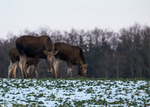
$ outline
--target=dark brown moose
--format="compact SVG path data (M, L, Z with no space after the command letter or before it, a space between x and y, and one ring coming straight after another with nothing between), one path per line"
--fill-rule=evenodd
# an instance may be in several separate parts
M19 54L16 48L13 48L9 50L10 66L9 64L8 71L8 78L10 78L10 75L13 70L13 75L15 79L16 77L16 71L18 63L20 58L19 59ZM27 72L28 74L30 70L33 66L33 58L28 58L26 63L27 67Z
M25 65L28 57L33 58L34 71L38 72L37 73L37 75L39 75L38 66L37 67L38 63L38 60L42 58L43 59L47 59L48 64L49 66L49 70L53 73L53 77L55 77L55 72L54 74L52 64L53 60L53 56L59 51L54 52L54 45L51 39L49 38L51 37L46 36L42 36L38 37L26 35L24 36L19 37L16 41L16 47L19 53L20 58L19 65L24 75L24 78L27 78L28 76L27 71L26 73ZM37 77L38 79L38 76Z
M72 65L77 65L78 67L78 74L81 76L86 76L87 68L87 64L86 59L83 53L83 51L80 47L76 46L72 46L68 44L60 42L59 43L55 43L54 45L55 49L56 52L58 49L58 53L55 56L56 59L55 60L54 67L56 71L57 77L59 78L60 76L58 72L58 68L60 60L66 61L68 66L68 67L67 78L70 72L71 74L71 78L72 76Z

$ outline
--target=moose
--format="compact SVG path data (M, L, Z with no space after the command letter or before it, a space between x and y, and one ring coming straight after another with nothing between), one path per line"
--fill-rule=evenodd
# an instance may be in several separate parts
M16 48L13 48L9 50L10 66L9 64L8 71L8 78L10 78L10 75L13 70L13 75L15 79L16 77L16 71L18 63L20 59L19 54ZM29 75L30 70L33 66L33 58L28 58L26 63L27 67L27 72Z
M76 46L73 46L65 43L59 42L58 43L54 43L54 50L57 51L57 54L54 55L55 59L53 64L54 66L55 76L56 78L60 78L60 75L58 71L58 67L60 62L60 60L62 60L66 62L68 66L67 75L66 77L68 77L70 72L72 78L72 65L77 65L78 67L78 73L80 76L84 76L84 77L86 76L87 68L87 64L86 59L83 53L83 51L80 47ZM34 70L33 72L32 70L32 76L33 74Z
M25 66L28 57L33 58L34 71L36 71L37 77L37 79L39 74L38 67L38 60L41 59L46 59L49 66L49 69L52 73L54 78L57 78L55 77L56 73L53 70L52 64L54 55L57 54L58 51L54 51L54 45L50 37L48 36L41 36L37 37L28 35L26 35L19 37L16 41L16 47L18 51L20 57L19 64L22 74L23 72L24 78L30 77L29 76L26 71Z
M58 68L60 60L66 61L67 65L68 65L68 69L67 76L67 78L70 72L72 78L72 65L77 65L78 67L78 74L81 76L86 76L87 68L87 64L86 59L83 53L83 51L80 47L76 46L73 46L65 43L59 42L58 43L54 43L54 48L55 46L54 50L59 52L56 54L55 55L54 69L56 70L57 78L61 77L60 76L58 70Z

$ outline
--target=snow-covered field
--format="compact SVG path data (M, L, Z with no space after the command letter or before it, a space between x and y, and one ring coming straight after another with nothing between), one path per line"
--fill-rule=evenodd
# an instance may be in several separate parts
M150 106L150 81L148 80L129 80L125 79L117 80L95 79L72 79L68 80L64 79L2 79L1 77L0 82L0 106L9 106L7 107L16 106L69 106L96 106L100 107L105 105L108 106L124 106L122 107L129 106Z

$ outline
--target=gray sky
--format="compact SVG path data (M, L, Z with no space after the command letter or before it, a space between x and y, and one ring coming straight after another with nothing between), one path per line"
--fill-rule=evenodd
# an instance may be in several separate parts
M62 31L65 30L69 30L72 28L74 28L78 30L83 29L88 30L93 29L96 27L104 29L111 29L115 31L117 31L122 28L131 26L136 22L140 24L145 25L145 24L150 26L150 0L0 0L0 38L2 38L6 39L8 34L6 33L11 32L17 35L22 31L27 28L30 30L36 30L40 27L48 26L49 27L54 30L58 30Z

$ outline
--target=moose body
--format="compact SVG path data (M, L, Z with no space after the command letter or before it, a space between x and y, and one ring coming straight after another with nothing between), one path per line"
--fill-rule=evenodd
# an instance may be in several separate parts
M27 57L33 58L34 72L35 70L38 78L39 73L38 68L38 63L37 63L39 59L47 59L47 61L49 65L49 69L53 74L53 76L55 76L55 72L54 74L52 64L53 59L53 55L54 55L58 52L54 52L54 45L51 39L49 38L51 37L45 36L36 37L34 36L30 36L26 35L28 36L23 36L19 37L16 41L16 47L19 53L20 58L19 65L24 75L24 78L27 78L28 76L26 71L25 66L27 59Z
M9 50L10 66L9 64L8 71L8 78L10 78L10 75L13 70L13 75L15 79L16 77L16 73L17 65L20 59L19 54L16 48L13 48ZM29 73L30 69L33 65L33 58L28 58L26 63L27 67L27 73Z
M56 71L57 77L61 77L60 76L58 72L58 68L60 60L66 61L68 66L68 67L67 78L70 72L72 77L72 65L77 65L78 67L78 74L81 76L86 76L87 68L87 64L86 59L83 53L83 51L80 47L76 46L72 46L68 44L60 42L57 43L54 43L55 51L58 50L58 52L55 56L56 60L55 59L54 67Z

